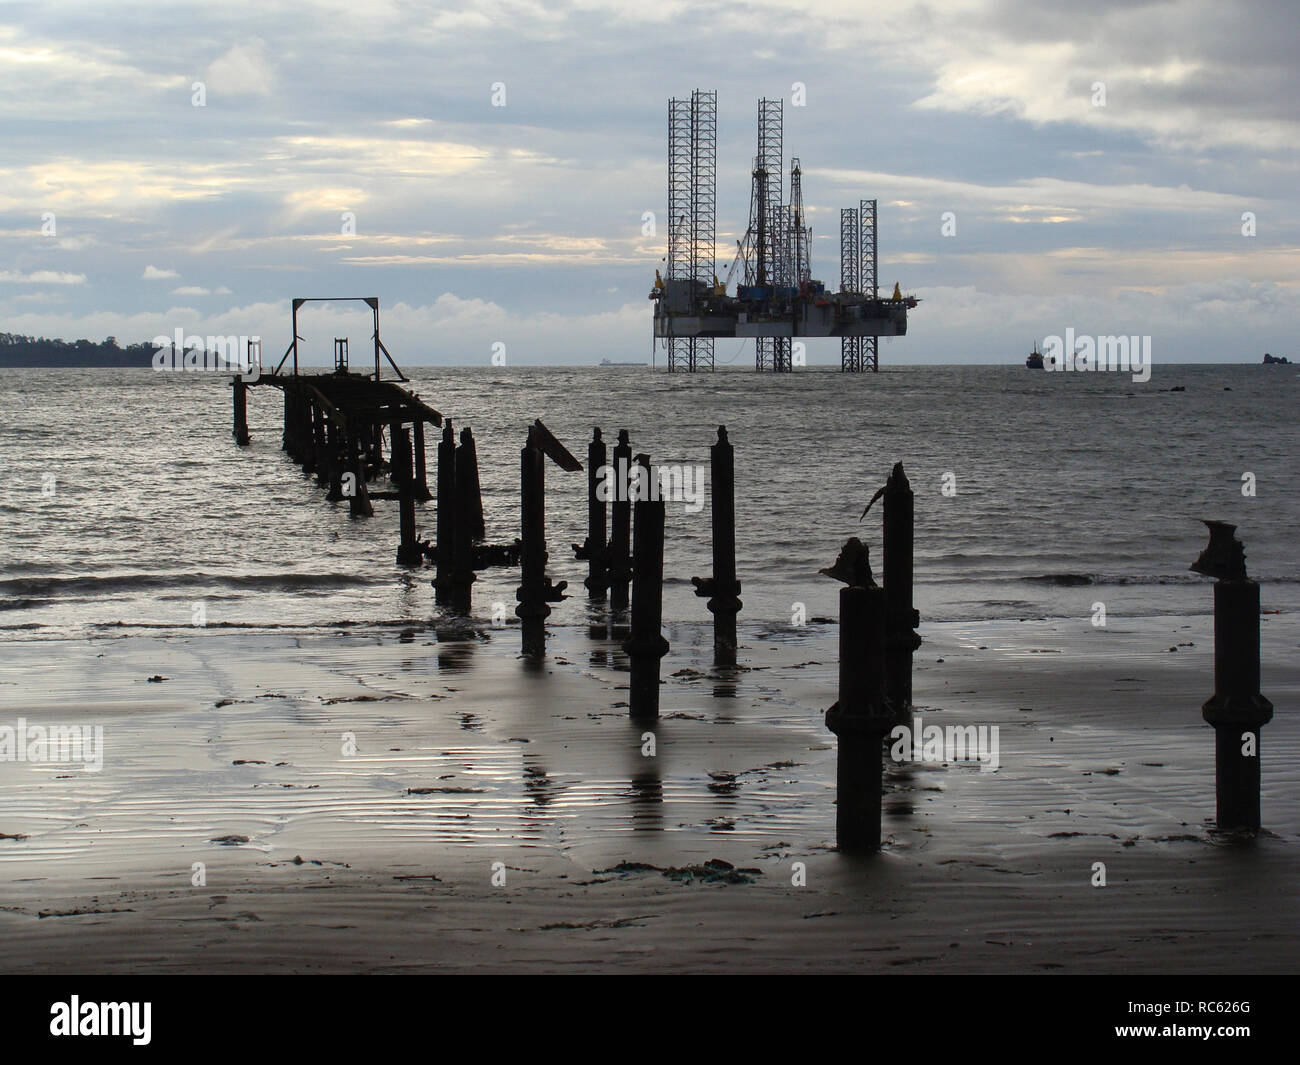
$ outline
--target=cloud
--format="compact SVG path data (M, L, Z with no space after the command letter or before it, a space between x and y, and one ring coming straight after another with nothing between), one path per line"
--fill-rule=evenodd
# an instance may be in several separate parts
M38 270L25 274L18 271L0 271L0 282L19 284L36 284L77 285L86 283L86 275L48 270Z
M171 294L176 295L207 295L211 294L209 289L199 286L182 286L171 290Z
M207 87L215 98L208 101L210 106L219 102L221 96L269 96L275 88L275 76L264 42L257 37L248 41L234 45L210 64L207 68L205 76Z
M141 276L142 280L157 280L174 279L180 277L179 273L173 270L157 268L151 265L147 265Z

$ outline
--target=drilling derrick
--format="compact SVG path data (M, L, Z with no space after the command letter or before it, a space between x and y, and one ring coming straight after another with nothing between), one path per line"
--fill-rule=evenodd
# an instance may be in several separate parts
M793 158L791 162L790 183L790 202L788 207L789 229L788 245L791 265L791 283L801 290L811 282L811 230L806 224L802 192L802 172L799 158Z
M698 291L712 293L716 276L716 168L717 114L716 91L693 90L691 101L691 275ZM688 369L714 371L714 341L712 337L691 338Z
M861 199L858 213L859 227L858 247L860 256L859 280L860 286L859 290L863 296L873 300L878 299L877 269L876 214L877 200ZM878 335L861 336L862 346L859 371L878 372Z
M668 248L665 290L674 292L676 304L690 316L699 311L707 295L712 293L716 263L716 92L695 90L689 99L669 100L668 125L669 140L668 163ZM712 336L667 334L668 372L714 370L714 349Z
M840 292L846 295L861 295L860 273L861 261L859 250L860 232L858 210L853 208L842 208L840 212ZM861 372L864 336L841 336L841 372Z
M758 262L756 286L766 289L770 312L779 313L783 290L789 287L785 240L783 193L783 100L760 99L757 113L757 155L755 169L755 193L761 192L761 201L750 208L753 221L756 207L762 236L755 249ZM755 370L760 371L785 372L790 370L791 343L789 335L767 334L756 338Z
M689 99L670 99L668 115L668 249L665 272L648 295L654 302L654 337L667 345L669 372L714 369L714 337L755 338L755 370L786 373L793 369L793 337L841 337L841 370L853 372L878 369L877 337L906 335L908 311L919 303L914 296L895 295L881 299L877 287L876 201L863 199L858 207L841 210L841 279L839 292L831 292L811 274L811 233L805 212L800 160L791 159L788 203L783 196L783 100L758 101L757 152L752 162L749 223L724 280L718 281L716 270L716 185L717 93L695 89Z

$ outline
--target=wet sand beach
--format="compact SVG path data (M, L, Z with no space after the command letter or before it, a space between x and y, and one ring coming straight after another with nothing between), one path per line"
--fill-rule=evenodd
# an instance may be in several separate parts
M1210 617L1113 618L1104 630L1076 620L923 624L914 695L923 723L999 726L999 763L887 764L883 853L853 860L835 852L835 739L822 722L836 690L837 625L761 630L742 621L742 669L714 671L707 626L668 624L660 720L650 727L627 720L627 656L581 627L554 626L543 666L521 659L514 625L457 643L420 627L296 635L198 631L192 636L9 642L0 675L0 720L104 725L103 769L0 761L0 968L9 973L521 971L1294 972L1300 931L1295 844L1300 836L1300 727L1286 709L1300 689L1299 629L1287 615L1263 618L1264 689L1279 711L1262 733L1264 834L1250 846L1231 845L1214 834L1214 734L1199 713L1212 688Z

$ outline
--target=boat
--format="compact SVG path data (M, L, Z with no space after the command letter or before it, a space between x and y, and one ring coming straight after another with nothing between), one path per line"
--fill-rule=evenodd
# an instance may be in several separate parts
M607 358L600 361L599 365L602 367L621 367L644 366L647 364L643 362L619 361L612 361Z
M1037 348L1036 339L1033 345L1033 349L1026 360L1026 367L1032 369L1036 369L1040 370L1045 369L1043 355Z

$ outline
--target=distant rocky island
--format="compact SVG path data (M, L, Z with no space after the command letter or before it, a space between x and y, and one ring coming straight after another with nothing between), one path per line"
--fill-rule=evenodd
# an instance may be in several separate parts
M1265 353L1263 359L1263 364L1268 365L1291 365L1290 360L1284 356L1273 356L1269 353Z
M60 339L40 338L0 332L0 368L33 367L145 367L151 365L155 347L149 343L131 344L125 347L119 346L116 338L111 336L100 342L85 340L67 341Z

